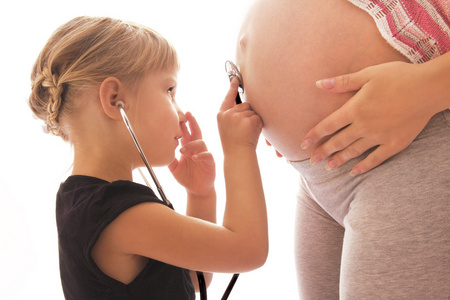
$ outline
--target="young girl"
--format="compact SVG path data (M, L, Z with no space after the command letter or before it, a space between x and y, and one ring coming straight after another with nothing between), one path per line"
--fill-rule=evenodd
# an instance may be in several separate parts
M215 163L202 138L201 131L192 114L182 112L175 102L178 62L175 50L162 36L147 27L109 18L78 17L61 26L49 40L36 61L32 74L32 92L28 103L34 113L45 122L48 131L70 142L74 148L73 174L61 185L58 193L56 210L59 239L60 273L66 299L194 299L198 284L194 270L209 272L245 272L259 267L264 264L268 251L267 218L264 197L255 150L262 126L261 120L246 103L235 106L238 83L234 80L218 114L218 123L224 154L224 166L227 202L222 226L216 225ZM163 202L147 187L132 182L132 170L144 165L121 117L118 102L122 104L150 165L157 166L168 165L175 178L187 190L187 216L176 213L171 205ZM181 140L181 158L176 159L174 152ZM206 274L207 285L213 276Z

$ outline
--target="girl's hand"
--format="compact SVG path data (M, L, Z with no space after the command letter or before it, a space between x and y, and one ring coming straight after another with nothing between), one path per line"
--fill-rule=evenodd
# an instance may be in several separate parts
M238 90L238 86L239 84L237 79L233 79L229 90L222 104L219 112L217 116L219 130L223 149L225 154L241 149L250 149L255 150L261 133L263 124L261 119L252 109L249 103L242 103L238 105L235 104L235 100Z
M186 117L189 124L189 131L185 123L181 123L183 135L181 139L181 156L178 160L177 158L168 166L175 179L183 186L185 187L188 193L200 197L214 191L215 171L215 163L212 154L208 150L202 138L201 130L194 116L190 112L186 112Z
M374 146L378 146L370 155L353 167L352 174L357 175L368 171L377 166L390 157L405 149L423 129L434 114L438 112L434 110L432 103L434 83L430 81L429 71L424 71L421 65L399 62L393 62L367 68L358 72L316 82L318 87L329 92L340 93L359 90L358 92L339 109L323 120L306 134L301 148L307 148L328 135L333 135L330 139L316 149L311 156L311 161L314 165L334 153L336 153L328 160L327 168L332 169L338 167L351 159L360 155Z

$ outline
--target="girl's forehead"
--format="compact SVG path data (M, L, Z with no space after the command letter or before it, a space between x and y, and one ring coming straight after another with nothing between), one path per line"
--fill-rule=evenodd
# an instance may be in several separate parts
M155 82L161 82L172 81L177 82L178 78L178 70L165 70L161 71L156 71L149 74L145 77L145 79L154 81Z
M146 89L168 88L172 86L176 86L178 82L178 71L156 71L148 74L140 80L139 80L135 86L138 90Z

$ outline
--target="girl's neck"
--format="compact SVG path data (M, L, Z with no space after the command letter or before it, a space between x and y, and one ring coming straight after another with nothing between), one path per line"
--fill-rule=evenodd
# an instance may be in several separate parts
M119 180L128 180L132 181L132 167L129 162L125 160L113 150L109 151L101 151L91 148L87 151L83 149L77 148L74 144L74 159L72 175L83 175L95 177L111 182Z
M110 182L118 180L132 180L133 163L136 159L133 155L136 151L121 118L116 120L109 117L104 111L96 93L92 92L81 95L78 99L77 113L72 114L66 121L67 126L70 130L70 139L74 149L73 175L83 175L96 177Z

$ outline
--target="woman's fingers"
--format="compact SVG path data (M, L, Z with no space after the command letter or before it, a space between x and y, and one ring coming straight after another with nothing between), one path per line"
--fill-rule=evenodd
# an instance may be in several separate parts
M329 116L321 121L306 134L301 145L302 149L306 149L325 137L334 133L352 123L348 102L339 109L334 112ZM359 90L370 80L371 68L367 68L357 72L343 75L331 78L320 80L316 82L316 86L328 92L337 93L341 93ZM354 100L352 97L349 101Z
M386 145L381 145L371 153L364 159L353 167L351 175L358 175L369 171L378 166L386 160L404 149L393 148Z
M324 143L315 149L311 156L311 163L314 164L318 163L324 159L335 153L344 149L349 153L353 154L357 152L352 148L347 150L346 148L355 143L358 143L355 145L359 145L358 140L360 140L361 136L357 129L352 125L348 126L332 136Z
M319 88L329 92L341 93L359 90L362 86L368 82L369 78L367 77L367 73L370 72L370 67L357 72L343 75L325 79L319 80L316 82L316 86Z
M351 121L350 121L348 117L347 110L345 110L345 103L344 106L334 112L326 118L320 122L307 133L301 145L301 149L306 149L313 145L320 140L325 137L333 134L345 127L349 125ZM334 152L340 150L336 148Z
M359 139L353 143L343 148L343 150L338 152L328 159L326 167L328 170L336 168L344 164L350 160L354 158L359 156L368 150L373 147L373 143L372 143L367 139Z

